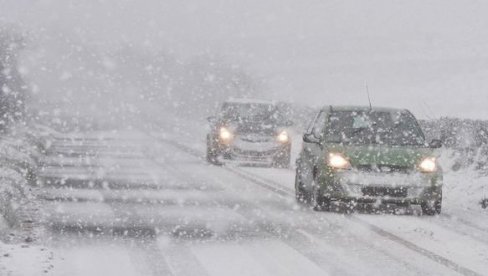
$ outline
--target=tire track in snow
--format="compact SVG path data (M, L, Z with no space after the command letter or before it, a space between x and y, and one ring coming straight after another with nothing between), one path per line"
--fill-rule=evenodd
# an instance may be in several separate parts
M267 239L281 235L287 236L287 239L281 239L278 241L289 247L293 251L303 256L324 272L327 276L327 272L332 270L334 275L354 275L337 266L329 260L325 259L323 255L315 254L312 252L308 252L303 248L310 247L312 245L308 240L304 239L300 233L296 231L284 231L283 228L268 221L263 219L264 215L267 211L249 202L239 202L239 208L235 208L234 211L243 217L255 224L254 229L255 227L259 238L263 238ZM164 163L160 163L161 166L167 166L171 167L175 177L195 183L203 179L187 173L187 171L183 171L180 167L173 164ZM212 181L217 182L222 186L228 186L216 177L212 177ZM307 246L299 246L292 240L302 240ZM266 186L268 190L272 186ZM240 235L246 235L243 231Z
M136 269L146 275L173 275L165 259L165 255L158 246L157 241L154 237L144 237L140 240L143 232L151 231L151 229L142 227L135 225L128 225L124 228L116 227L112 225L108 232L113 234L117 232L122 232L121 234L129 232L136 237L135 241L135 245L131 247L127 245L125 247ZM94 201L106 206L111 209L116 220L127 215L120 201L112 201L106 202ZM79 202L79 201L68 198L55 198L52 200L61 199L62 202L70 202L75 204ZM132 214L131 220L138 221L142 220L142 216ZM113 146L107 154L117 156L117 153L112 153L118 148ZM71 225L59 225L63 229L70 229ZM96 158L105 157L107 156L103 154L97 154ZM64 145L64 150L70 151L69 145ZM109 149L104 145L97 147L101 149ZM42 194L39 194L39 198L45 200ZM83 139L79 138L78 141L83 144ZM85 230L83 226L79 230ZM93 190L96 192L102 192L98 190ZM100 163L99 167L104 167ZM78 229L72 229L76 231ZM154 230L152 232L154 236ZM103 143L103 141L98 142Z
M476 276L480 276L482 275L470 269L456 263L433 252L423 248L392 233L385 230L362 219L353 215L346 217L353 221L361 224L367 227L372 231L376 233L381 236L396 242L425 257L433 261L443 265L463 275ZM268 182L270 186L280 187L279 183L273 183L269 180L262 179L262 178L256 175L252 176L259 179L261 178L260 182ZM288 190L288 196L294 196L294 191L282 187L280 188ZM251 177L247 178L247 179L254 182ZM243 174L247 174L252 175L248 171ZM236 172L236 174L240 175L240 172ZM260 186L267 187L262 185Z
M142 273L139 274L144 275L150 275L155 276L166 275L170 276L175 275L180 275L174 273L171 269L165 256L162 251L159 247L155 238L148 239L136 240L136 250L129 249L130 256L133 261L135 267L139 269Z
M352 221L368 227L368 229L381 236L397 243L424 257L444 266L460 274L468 276L479 276L483 275L456 263L444 257L404 239L392 233L391 233L355 216L350 216L350 220ZM278 184L271 181L241 170L233 169L223 166L222 168L233 173L246 180L286 197L287 196L294 196L294 192ZM199 159L204 160L202 153L185 145L171 140L154 137L156 139L167 144L169 144Z
M461 225L455 226L453 225L459 220L447 214L442 214L439 216L439 220L429 220L428 222L445 228L464 236L468 237L486 245L488 245L488 230L475 227L463 222ZM462 231L459 227L465 228Z
M441 214L442 217L445 217L452 220L458 221L471 228L475 229L475 230L483 232L488 235L488 229L486 228L484 228L471 222L457 216L451 214L445 213Z
M166 238L167 237L163 237L158 239L158 247L164 252L166 252L165 256L167 260L167 264L173 275L184 276L194 276L192 275L206 276L208 275L203 267L189 247L182 242L178 241L172 241Z
M368 227L368 228L376 233L381 236L396 242L424 256L433 261L443 265L463 275L476 276L482 276L482 275L470 269L456 263L448 259L430 251L419 246L396 235L384 230L379 227L369 223L355 216L351 216L350 219L363 225Z
M286 236L287 238L281 241L289 246L307 258L320 267L325 271L332 271L332 275L358 275L363 273L364 266L372 268L370 264L366 264L362 258L357 258L355 262L356 266L351 266L349 260L349 256L345 261L344 257L339 257L335 254L337 249L329 244L324 247L318 248L314 242L308 238L314 235L311 234L304 235L302 230L287 230L291 227L284 229L270 229L269 227L264 229L273 236L277 235ZM289 191L285 188L276 187L272 184L266 184L266 181L258 181L255 177L247 176L243 171L240 178L246 180L247 183L257 184L268 190L272 189L274 193L283 198L289 198ZM414 267L400 258L394 256L383 250L377 250L397 263L402 265L412 271L416 271L415 276L423 272L418 270L418 267ZM257 215L248 211L252 208L239 209L239 213L246 217L254 218ZM378 248L373 244L358 240L358 242L364 243L366 248ZM240 170L234 170L230 167L222 167L230 171L235 175ZM262 213L267 213L263 208L252 205ZM357 267L358 263L362 263L363 267ZM188 173L180 171L181 176ZM196 151L189 155L195 156ZM316 248L311 253L310 248ZM301 240L302 244L296 243ZM221 180L216 178L215 181ZM270 217L269 213L266 217Z
M245 179L248 180L265 188L269 185L279 187L279 191L285 191L287 197L294 196L294 191L285 187L283 187L277 183L273 183L256 175L233 168L226 168L228 169L236 174L246 176ZM395 235L387 236L381 234L390 233L378 227L375 228L383 230L380 232L376 231L368 227L373 224L371 224L353 216L347 216L345 218L356 223L363 222L362 224L368 228L365 228L395 243L407 248L407 249L412 250L412 246L405 246L405 244L398 241L407 241L398 237L392 238ZM406 267L408 267L413 270L418 269L418 268L413 266L409 263L404 261L404 259L399 258L391 254L387 251L382 248L380 248L374 243L370 243L366 241L362 240L357 240L357 242L365 243L369 243L369 246L389 257L393 259L396 259L398 263L402 263ZM441 261L442 256L441 258L435 259L433 261L456 271L457 272L462 271L462 267L457 267L453 262L449 263L450 261L446 259ZM310 233L311 229L298 231L305 237L309 239L321 240L320 233ZM266 183L266 180L271 184L261 185L257 183ZM460 274L467 275L477 275L479 274L462 273ZM432 253L430 257L437 255ZM419 251L413 250L417 253L421 253ZM422 271L418 271L419 274L422 274ZM355 217L356 221L351 219ZM421 255L425 257L424 253L419 255ZM446 266L446 264L452 265L450 266ZM461 271L457 271L458 268ZM428 252L430 251L424 250Z

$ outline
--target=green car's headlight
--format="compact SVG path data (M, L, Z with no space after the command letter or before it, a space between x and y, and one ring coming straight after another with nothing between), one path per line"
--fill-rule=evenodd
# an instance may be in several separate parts
M349 161L341 154L337 153L329 153L328 159L327 162L330 167L337 169L350 169L351 165Z
M437 171L437 167L436 158L432 157L429 157L422 160L419 165L419 169L421 172L430 173L435 172Z

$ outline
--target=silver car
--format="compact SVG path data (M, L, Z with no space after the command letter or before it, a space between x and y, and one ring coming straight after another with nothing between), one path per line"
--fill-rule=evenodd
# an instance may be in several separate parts
M279 167L288 167L290 163L291 139L287 127L292 125L291 121L287 120L276 104L271 102L256 100L231 100L223 103L217 115L208 118L210 125L210 131L207 136L207 161L213 164L220 164L227 161L236 161L255 164L264 164Z

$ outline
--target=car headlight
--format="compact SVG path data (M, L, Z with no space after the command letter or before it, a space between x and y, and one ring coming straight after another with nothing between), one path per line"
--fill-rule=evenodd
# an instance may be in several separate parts
M350 163L343 155L336 153L330 153L328 157L328 161L327 161L329 166L336 169L348 169L351 167Z
M278 142L285 143L287 143L289 140L289 136L287 132L286 131L282 131L282 132L278 134L277 138Z
M233 135L231 131L224 127L221 127L220 130L219 135L220 139L226 142L231 140L233 139Z
M432 157L430 157L422 160L423 161L419 164L419 168L421 172L425 172L429 173L437 171L437 167L436 158Z

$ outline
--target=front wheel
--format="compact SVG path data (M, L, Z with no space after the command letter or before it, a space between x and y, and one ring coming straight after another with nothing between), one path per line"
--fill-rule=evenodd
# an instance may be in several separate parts
M218 150L213 147L212 146L208 138L207 139L207 144L206 159L208 163L215 165L219 165L218 156Z
M273 163L273 166L279 168L288 168L290 167L291 155L289 151L288 151L278 155L275 159Z
M329 211L330 207L330 202L327 198L323 196L316 181L314 179L310 203L311 201L311 207L312 207L314 211Z
M299 177L299 172L297 168L297 170L295 180L295 196L297 203L302 204L306 204L310 203L310 197L309 193L306 192L301 181Z
M438 215L441 213L442 205L442 189L438 192L433 194L437 196L434 200L428 200L422 203L421 204L422 213L429 216Z
M442 200L440 199L441 200L436 200L432 202L426 202L421 204L422 213L425 215L431 216L438 215L441 213L442 205Z

